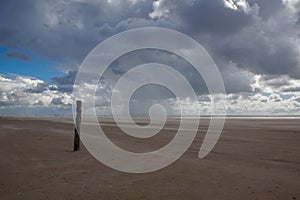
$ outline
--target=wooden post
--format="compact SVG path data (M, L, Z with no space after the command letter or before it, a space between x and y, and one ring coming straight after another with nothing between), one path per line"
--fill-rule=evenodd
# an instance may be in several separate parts
M80 132L81 116L81 109L82 103L79 99L77 102L76 100L76 119L74 133L74 146L73 151L78 151L80 148Z

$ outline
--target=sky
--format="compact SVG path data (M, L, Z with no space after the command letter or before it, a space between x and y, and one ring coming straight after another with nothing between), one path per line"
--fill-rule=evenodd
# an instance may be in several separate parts
M158 27L169 28L186 34L201 44L211 56L218 67L224 81L227 97L226 105L228 114L239 114L244 115L259 114L263 115L280 114L300 114L300 0L159 0L155 1L147 0L48 0L43 1L35 0L1 0L0 5L0 115L50 115L54 114L65 115L71 114L72 94L74 81L78 70L87 54L102 41L118 33L135 28L146 27ZM203 115L209 113L210 97L202 77L194 73L194 69L183 59L168 52L148 49L132 52L120 57L111 66L106 79L99 83L96 102L98 114L110 114L110 99L113 81L122 75L133 66L154 61L171 66L187 77L198 97L197 101L192 101L188 98L176 98L167 89L151 85L140 89L133 95L131 109L133 114L142 115L146 113L151 105L158 103L166 106L168 111L172 115L178 114L178 106L181 105L186 115L196 115L195 106L200 104L200 109Z

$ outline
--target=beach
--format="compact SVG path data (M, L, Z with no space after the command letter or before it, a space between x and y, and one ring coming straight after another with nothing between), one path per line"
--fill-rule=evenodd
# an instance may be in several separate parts
M0 149L1 153L0 172L0 200L23 199L80 199L84 200L101 199L105 200L154 199L247 199L300 199L300 118L253 119L249 118L227 118L221 137L210 154L202 160L197 157L209 120L205 119L200 122L199 131L193 143L180 159L169 166L154 172L143 174L132 174L120 172L110 168L97 161L85 148L81 143L81 151L73 152L74 125L71 119L57 118L46 118L40 119L32 118L0 117ZM138 139L127 136L110 120L100 119L104 129L109 138L122 148L136 152L152 151L165 145L172 139L178 126L177 121L172 119L168 120L166 129L150 139Z

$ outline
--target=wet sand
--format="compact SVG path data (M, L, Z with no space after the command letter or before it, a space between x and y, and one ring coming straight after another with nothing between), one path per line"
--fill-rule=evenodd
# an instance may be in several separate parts
M23 199L75 199L86 200L99 199L103 200L150 199L261 199L300 199L300 119L228 119L220 139L211 153L205 159L199 159L198 154L208 121L204 119L201 123L198 134L193 144L181 158L170 166L155 172L144 174L129 174L116 171L105 166L93 158L82 145L80 152L72 152L74 125L67 119L45 119L40 120L31 118L0 118L0 151L1 155L0 170L0 200ZM162 147L171 140L178 125L175 120L169 120L166 130L150 139L135 139L125 135L109 120L102 120L106 132L110 139L122 148L138 152L150 151Z

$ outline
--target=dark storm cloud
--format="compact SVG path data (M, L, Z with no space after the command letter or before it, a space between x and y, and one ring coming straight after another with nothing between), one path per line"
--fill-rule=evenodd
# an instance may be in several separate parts
M183 58L170 52L162 51L164 50L150 49L139 50L133 51L122 56L113 62L109 68L108 73L111 69L114 75L110 75L109 73L104 74L104 77L113 78L117 81L118 76L122 75L134 67L140 65L147 63L158 63L170 66L176 70L186 78L193 88L197 94L205 94L209 92L204 81L201 76L194 67ZM145 100L148 98L148 95L159 98L164 98L171 96L169 94L163 95L163 91L166 92L165 90L158 89L158 87L155 87L157 91L155 92L150 86L147 92L141 94ZM166 79L169 77L165 77Z
M54 77L52 80L55 84L62 85L70 85L74 84L75 79L76 77L77 71L68 71L66 75L58 77Z
M151 10L152 2L148 1L134 4L129 1L121 1L109 3L105 0L69 1L61 1L57 0L49 1L27 0L19 1L13 0L1 1L0 16L0 44L10 47L24 46L33 51L46 55L52 59L65 60L76 63L81 62L88 52L96 45L104 39L117 32L116 28L124 19L127 24L131 24L130 19L139 18L147 18L148 14Z
M30 57L25 54L21 52L7 52L6 55L8 58L17 59L25 61L29 61L31 60Z
M256 74L286 74L296 78L300 78L299 44L299 25L297 28L297 18L292 16L297 15L294 10L300 8L291 6L278 0L272 1L265 0L261 1L244 1L246 6L242 9L231 9L224 6L223 1L184 1L174 4L174 1L166 0L160 4L158 11L167 10L166 19L179 23L178 27L182 28L183 31L196 38L209 50L214 59L218 62L221 69L227 65L229 61L235 63L237 67Z
M113 34L135 27L152 26L169 27L184 32L204 45L218 65L224 77L226 88L229 93L250 92L250 81L247 77L248 72L253 74L286 75L295 78L300 78L299 53L299 11L298 4L284 3L280 0L262 0L234 1L233 7L225 6L224 0L194 0L178 1L170 0L146 1L118 0L114 1L100 0L57 0L49 1L27 0L20 1L12 0L2 0L0 10L0 44L12 48L22 46L39 53L64 64L63 66L78 66L84 58L97 44ZM64 77L53 77L53 83L57 85L58 90L70 92L75 78L76 69L69 67L70 72ZM194 85L199 85L199 77L193 76L193 72L182 65L186 74ZM124 73L123 64L119 63L112 71L116 74ZM168 62L162 55L159 60L168 64L173 63L171 58ZM128 59L128 65L136 61ZM152 56L158 56L150 53L148 57ZM237 1L243 6L237 6Z
M57 91L71 93L73 90L73 88L75 81L77 73L77 70L71 70L67 72L66 73L66 74L62 76L53 77L51 82L49 86L49 89L54 91L55 90ZM86 73L85 76L81 77L80 81L83 81L83 83L87 83L87 82L91 83L91 75L93 78L93 74L90 74ZM103 80L102 79L104 78L100 78L100 80L93 80L93 84L104 84ZM82 83L77 80L77 84ZM112 71L116 72L116 70L112 69ZM84 74L84 72L81 73Z
M299 52L297 52L297 48L294 43L291 43L288 39L281 35L274 35L268 39L262 32L259 31L264 31L265 28L262 29L250 28L247 31L231 37L229 39L222 41L214 47L214 51L220 58L224 58L226 60L231 60L236 63L239 67L247 70L252 72L256 74L286 74L295 77L300 78ZM296 38L293 42L297 42Z
M169 10L168 19L177 24L180 22L179 27L182 27L184 32L195 34L212 34L220 36L225 36L229 34L233 33L250 24L254 22L253 16L248 14L244 12L235 12L225 7L222 0L212 0L214 1L201 0L190 2L192 1L176 1L176 3L171 0L165 0L160 7L164 7Z
M50 90L58 90L58 91L71 93L73 89L73 84L74 84L77 72L77 71L70 70L72 71L68 71L64 76L54 77L52 79Z
M248 1L250 5L254 5L255 4L259 5L259 16L263 18L265 20L267 19L278 12L282 7L282 0L250 0Z

